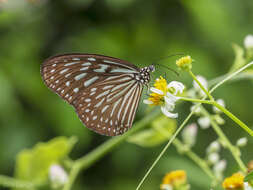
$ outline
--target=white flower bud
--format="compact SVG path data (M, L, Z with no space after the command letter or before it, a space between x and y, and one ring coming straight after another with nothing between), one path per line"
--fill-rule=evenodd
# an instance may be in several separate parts
M223 172L226 168L227 163L226 160L220 160L219 162L215 164L213 170L216 172Z
M201 108L199 106L193 105L190 107L190 110L192 113L193 109L195 114L199 114L201 112Z
M219 151L221 147L220 148L220 143L218 141L214 141L211 143L210 144L207 148L207 153L209 154L215 152L219 152Z
M238 139L236 143L237 146L239 147L243 147L247 145L247 138L245 137Z
M54 164L50 166L49 171L49 178L52 183L53 188L58 188L64 185L68 180L68 176L64 169L59 165L58 164Z
M199 125L202 129L206 129L210 127L211 122L209 118L210 117L202 117L197 120L197 121Z
M253 35L247 35L244 40L244 45L246 49L253 48Z
M208 161L212 164L214 164L218 162L220 157L219 158L219 154L215 152L214 152L208 155Z
M225 103L223 99L219 99L215 101L217 102L217 103L222 106L225 107ZM217 108L214 106L213 107L213 111L216 113L221 113L221 111Z
M223 177L223 173L226 168L227 163L226 160L222 160L218 162L214 165L213 170L215 175L218 179L222 179Z
M197 132L197 125L194 123L191 124L186 126L182 132L182 138L184 143L190 147L191 147L195 144L196 140Z
M207 91L208 88L208 82L207 81L203 76L197 75L196 77L197 79ZM202 96L206 94L205 93L200 87L196 81L193 81L193 86L196 90L196 91L200 92L200 93Z

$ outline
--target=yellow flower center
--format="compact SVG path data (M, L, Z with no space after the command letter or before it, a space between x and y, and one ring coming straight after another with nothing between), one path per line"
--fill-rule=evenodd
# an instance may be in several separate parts
M167 82L161 75L160 78L156 79L154 86L156 89L161 90L164 94L162 95L155 93L151 93L149 98L147 99L153 102L152 106L153 105L159 105L164 103L164 95L166 95L166 94L168 90L167 86Z
M173 186L173 185L178 184L182 184L186 182L186 174L184 170L177 170L173 171L169 173L167 173L163 179L163 184L169 184Z
M185 56L181 58L176 61L176 65L182 69L191 69L192 65L192 58L189 56Z
M229 190L239 190L243 189L244 181L244 176L240 173L236 173L234 174L230 177L224 179L226 180L224 180L222 185L224 189Z

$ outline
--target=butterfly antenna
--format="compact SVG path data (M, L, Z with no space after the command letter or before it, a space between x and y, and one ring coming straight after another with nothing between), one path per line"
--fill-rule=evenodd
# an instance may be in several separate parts
M172 69L161 64L156 64L156 62L158 62L162 60L167 59L174 56L180 56L181 55L182 56L186 54L183 53L176 53L178 54L174 54L164 57L160 58L152 63L155 65L160 66L169 70L173 72L178 76L179 76L179 73L173 69Z

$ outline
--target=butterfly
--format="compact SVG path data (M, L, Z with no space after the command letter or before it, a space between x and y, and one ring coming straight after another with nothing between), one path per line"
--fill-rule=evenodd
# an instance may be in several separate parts
M146 67L139 68L129 62L116 58L94 54L64 54L51 57L44 61L41 67L41 74L45 84L53 91L75 108L77 115L86 127L100 134L110 136L116 136L124 133L132 127L133 122L144 86L148 84L150 80L150 73L155 70L154 64Z

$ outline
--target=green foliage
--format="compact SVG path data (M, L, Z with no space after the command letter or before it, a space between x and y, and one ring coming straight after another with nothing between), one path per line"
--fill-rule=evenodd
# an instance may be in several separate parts
M156 146L168 140L169 138L174 132L176 128L176 121L173 119L167 118L166 116L162 115L157 118L151 123L151 128L146 129L139 132L131 136L127 141L138 145L144 147L149 147Z
M253 187L253 171L250 172L250 173L245 176L244 181L250 183Z
M26 149L21 151L17 156L15 172L15 177L19 179L30 181L36 183L45 183L48 179L48 175L49 167L53 164L58 164L62 162L64 158L66 158L72 149L77 139L74 137L70 138L62 137L57 137L45 143L39 143L31 149Z

